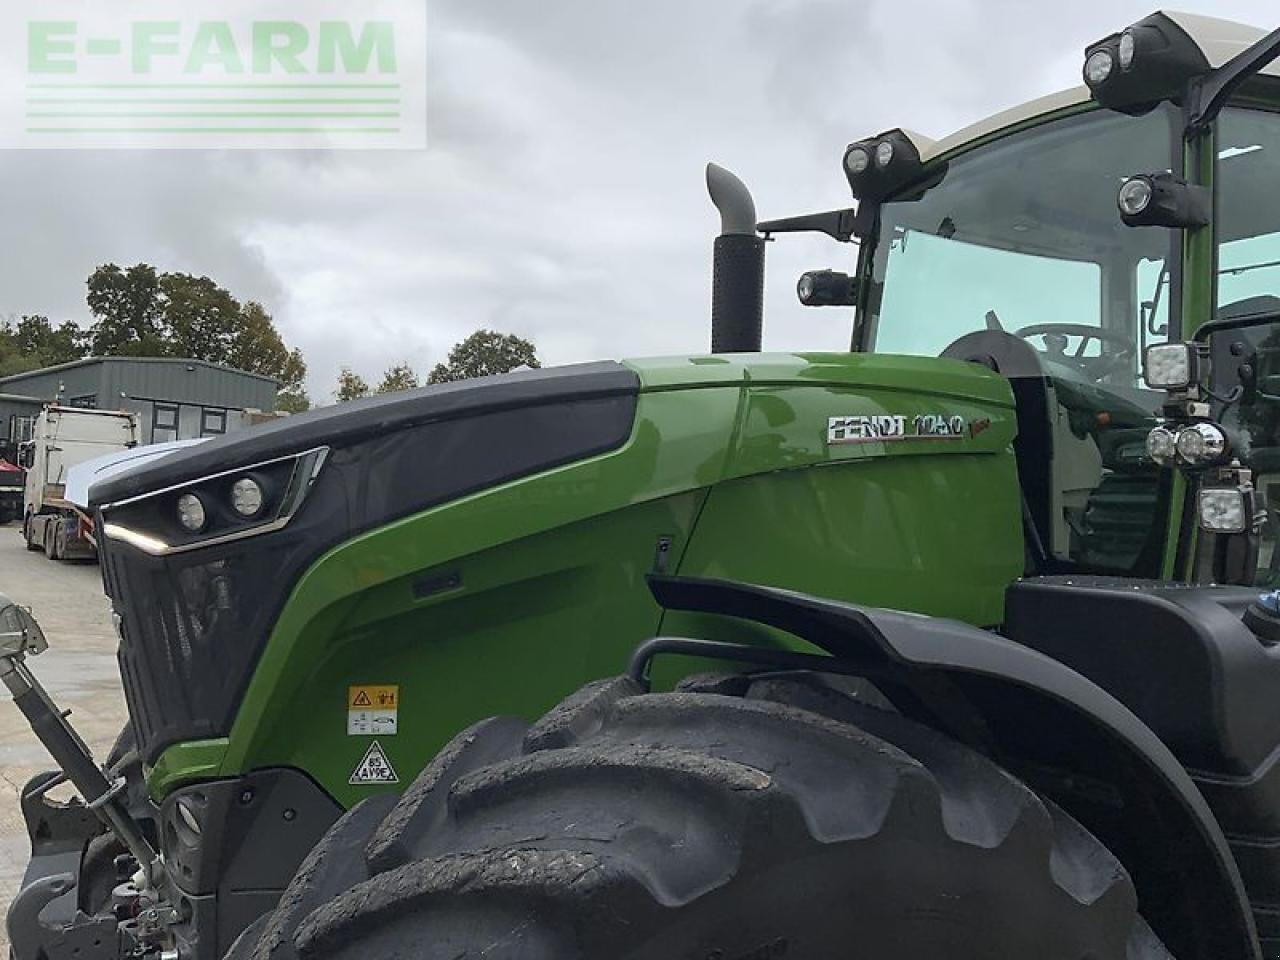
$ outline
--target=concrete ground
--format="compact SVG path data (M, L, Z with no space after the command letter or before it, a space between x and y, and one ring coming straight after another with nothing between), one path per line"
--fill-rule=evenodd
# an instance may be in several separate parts
M18 523L0 524L0 593L31 609L49 641L49 651L27 662L60 707L71 709L71 722L101 760L105 756L127 718L115 658L117 640L111 621L109 604L103 592L98 565L51 563L42 553L26 551ZM18 801L20 789L31 775L55 766L7 695L0 695L0 908L5 910L17 889L29 854L29 845ZM7 955L7 936L0 922L0 955Z

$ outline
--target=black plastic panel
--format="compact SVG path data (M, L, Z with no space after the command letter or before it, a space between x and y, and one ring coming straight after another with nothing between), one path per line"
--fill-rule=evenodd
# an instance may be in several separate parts
M359 533L482 489L615 449L627 442L634 422L638 378L614 364L594 364L551 375L493 378L408 394L417 400L376 401L355 410L354 421L364 428L353 433L351 415L297 418L297 430L275 425L232 442L214 441L162 461L127 482L131 490L142 476L159 489L254 461L327 443L331 452L305 503L285 529L240 541L157 558L116 540L101 540L104 584L124 622L119 660L127 700L145 761L151 763L169 743L225 735L275 619L297 579L320 554ZM124 480L93 489L122 495Z
M1243 611L1259 594L1248 587L1196 587L1112 578L1052 577L1024 580L1008 589L1005 632L1009 637L1067 664L1121 700L1165 741L1188 770L1224 830L1252 900L1259 925L1280 936L1275 920L1280 890L1280 648L1263 644L1242 622Z
M162 847L169 872L185 896L204 899L197 929L199 940L198 960L217 960L246 926L275 905L303 857L342 813L342 809L309 778L292 768L256 771L241 778L204 783L182 788L167 798L160 811ZM186 816L177 808L182 803Z

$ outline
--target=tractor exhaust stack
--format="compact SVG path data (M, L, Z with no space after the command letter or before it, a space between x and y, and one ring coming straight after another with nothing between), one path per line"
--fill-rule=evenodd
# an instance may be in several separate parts
M757 236L755 206L748 188L731 172L713 163L708 163L706 171L707 186L711 199L721 214L721 232L714 242L711 352L716 353L743 352L760 352L762 343L765 240Z

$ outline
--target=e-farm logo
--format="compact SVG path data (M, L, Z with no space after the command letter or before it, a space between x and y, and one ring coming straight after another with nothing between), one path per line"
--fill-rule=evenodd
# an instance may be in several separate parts
M41 148L414 148L426 146L425 0L367 0L359 5L342 0L186 0L180 5L160 0L102 3L83 0L42 0L32 4L5 4L11 29L0 29L10 49L0 62L12 83L9 96L0 98L0 146Z

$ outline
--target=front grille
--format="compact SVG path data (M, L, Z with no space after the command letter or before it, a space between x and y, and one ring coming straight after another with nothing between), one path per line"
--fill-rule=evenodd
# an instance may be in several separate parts
M121 618L122 636L118 659L130 716L149 763L168 745L178 741L223 736L229 730L236 708L287 588L307 559L296 536L269 539L214 556L202 554L154 558L119 542L107 541L103 554L105 585Z

